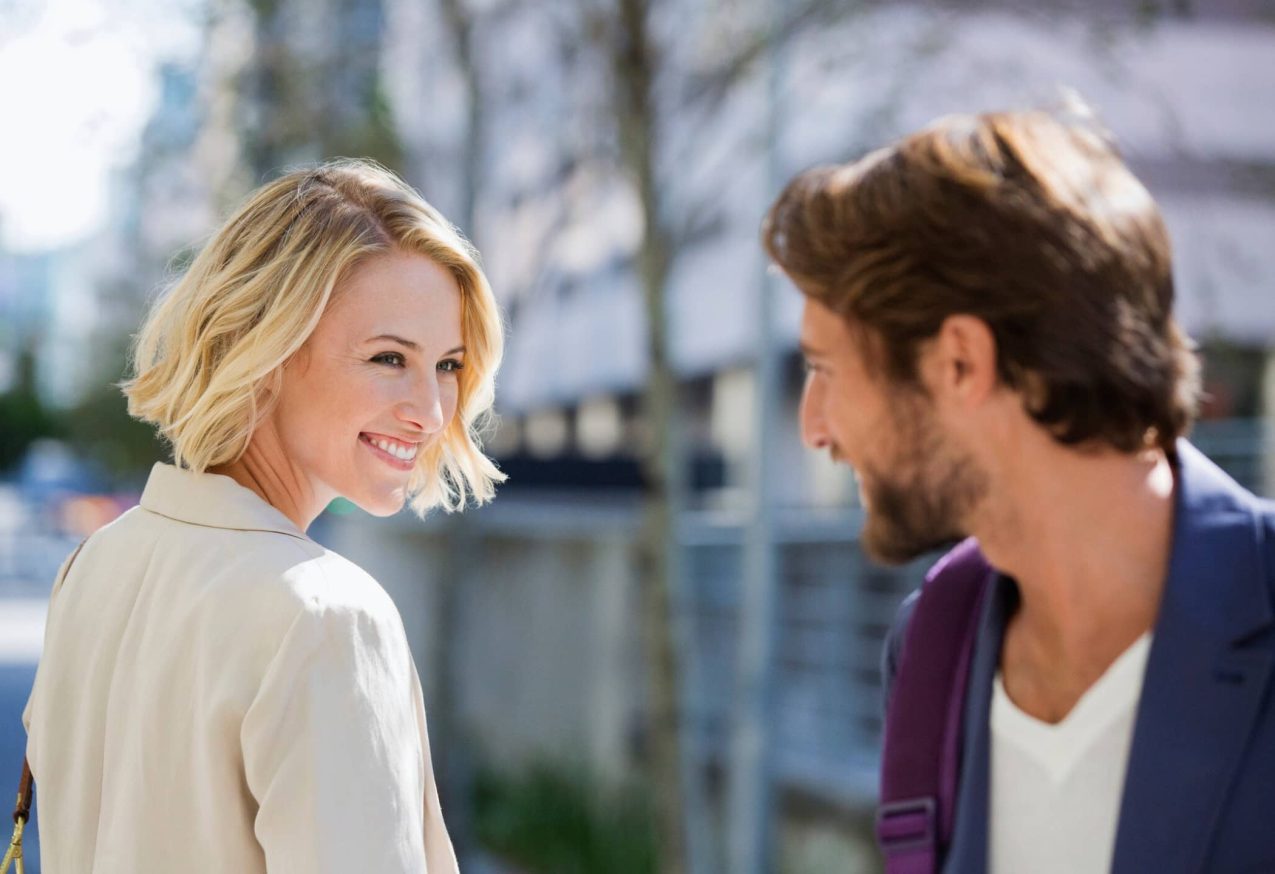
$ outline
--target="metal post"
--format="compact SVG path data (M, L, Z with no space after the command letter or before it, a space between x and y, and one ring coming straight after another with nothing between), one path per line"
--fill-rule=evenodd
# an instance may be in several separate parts
M694 624L695 607L686 566L687 544L679 537L670 546L671 553L673 590L673 631L681 668L680 710L682 723L680 751L684 822L686 826L687 874L720 874L711 806L705 781L706 749L705 727L706 723L703 693L705 686L697 652ZM678 506L684 515L684 503Z
M778 401L779 363L774 334L776 280L761 264L756 312L757 336L755 364L754 436L749 466L754 500L745 539L743 587L739 615L737 705L734 722L730 792L730 871L734 874L762 874L772 868L770 861L775 849L772 780L773 675L777 633L778 566L774 536L772 462L775 448L775 426L781 407ZM771 29L767 83L767 187L773 193L779 182L778 121L780 74L780 28L783 0L772 0L770 5Z

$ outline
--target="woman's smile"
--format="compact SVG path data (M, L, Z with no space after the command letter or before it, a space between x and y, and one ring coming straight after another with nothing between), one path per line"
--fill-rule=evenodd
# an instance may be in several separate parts
M375 455L388 465L399 471L411 471L414 466L417 453L421 444L401 441L383 435L364 432L359 435L360 441Z

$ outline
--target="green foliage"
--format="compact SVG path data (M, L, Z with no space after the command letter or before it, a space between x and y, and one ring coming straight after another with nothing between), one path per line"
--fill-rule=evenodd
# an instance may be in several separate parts
M583 771L542 764L513 777L488 771L477 776L474 791L475 824L478 840L484 847L533 874L654 874L657 868L653 812L648 794L635 786L623 791L605 791Z
M381 80L378 75L367 109L367 113L360 124L331 131L328 141L322 144L324 154L329 156L344 155L370 158L397 172L402 172L404 163L404 151L396 130L391 108Z
M98 463L114 480L133 480L143 478L155 461L166 459L167 452L151 426L133 419L127 414L127 402L118 385L125 378L128 338L123 335L105 343L97 354L99 378L95 379L92 388L72 407L61 414L64 422L63 434L80 458Z
M77 405L67 412L65 434L79 456L99 463L114 477L131 479L144 476L154 462L163 460L167 454L151 426L133 419L127 413L126 400L115 384L104 383L90 391Z
M33 350L23 351L18 357L15 384L11 390L0 395L0 471L11 469L22 459L31 443L41 437L68 440L80 459L98 462L113 478L128 479L144 475L153 463L167 455L151 427L132 419L127 412L125 399L116 385L123 378L124 342L123 338L107 357L112 363L102 367L103 380L69 410L56 410L44 405L36 389L36 363Z
M36 390L36 363L33 351L28 348L19 353L16 365L16 377L13 387L8 391L0 395L0 470L9 470L21 460L30 444L40 438L61 436L62 427L56 414L45 406L40 399Z
M9 470L21 460L30 444L38 438L59 436L61 431L60 423L54 413L45 408L34 392L17 389L0 395L0 470Z

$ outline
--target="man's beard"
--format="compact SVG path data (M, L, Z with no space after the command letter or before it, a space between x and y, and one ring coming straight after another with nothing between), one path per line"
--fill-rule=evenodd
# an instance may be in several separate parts
M899 447L887 470L861 470L861 481L869 503L861 542L869 557L888 564L900 564L965 538L968 513L986 494L986 475L970 457L946 442L925 400L919 397L901 399L893 415L893 435Z

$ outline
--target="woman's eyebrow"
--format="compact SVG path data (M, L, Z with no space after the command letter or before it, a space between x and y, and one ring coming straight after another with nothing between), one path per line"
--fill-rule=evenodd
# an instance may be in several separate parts
M396 343L414 351L420 348L418 344L413 341L391 334L383 334L370 338L365 342L369 343L381 341L388 341Z
M391 334L383 334L370 338L365 342L370 343L382 341L387 341L396 343L414 351L419 351L420 347L416 342ZM466 347L462 345L442 353L446 356L457 355L463 355L466 351Z

